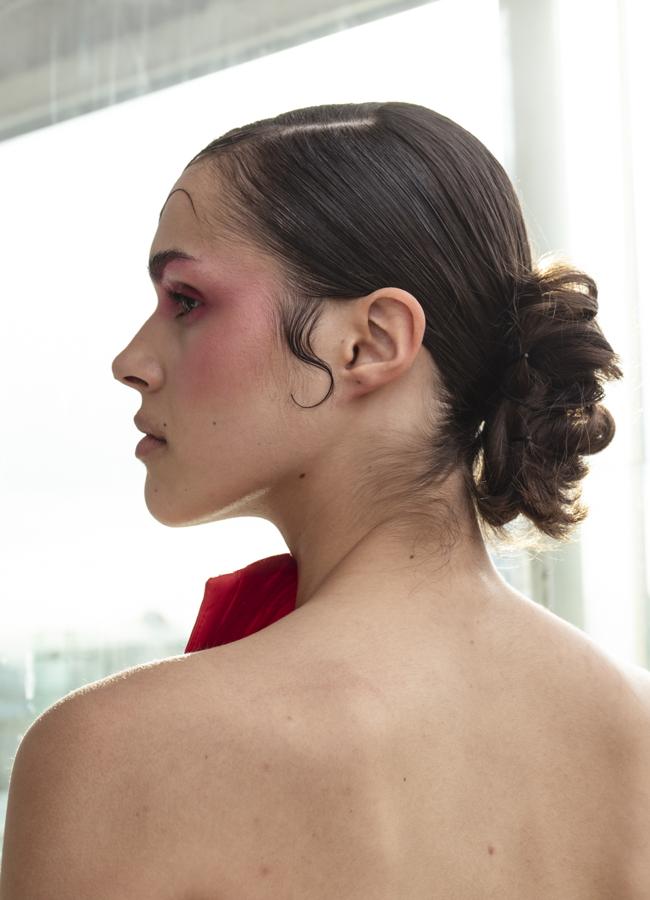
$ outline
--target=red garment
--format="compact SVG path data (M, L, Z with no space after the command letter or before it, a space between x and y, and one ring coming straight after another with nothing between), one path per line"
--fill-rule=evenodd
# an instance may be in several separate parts
M204 596L188 642L184 652L189 653L232 642L261 630L294 610L297 597L297 565L293 555L286 553L262 559L234 572L210 578L206 582Z

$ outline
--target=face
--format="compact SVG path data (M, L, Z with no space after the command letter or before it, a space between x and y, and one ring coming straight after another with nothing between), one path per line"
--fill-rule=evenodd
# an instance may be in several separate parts
M113 363L113 376L142 395L139 413L152 433L165 436L167 442L141 458L146 468L145 500L152 515L166 525L186 525L240 515L265 515L268 496L285 481L292 482L309 450L318 446L323 436L314 431L289 396L292 391L301 404L313 403L324 396L329 380L319 380L314 399L299 390L302 380L289 377L288 352L278 340L273 319L273 291L283 282L273 261L248 245L236 244L207 219L210 204L220 204L215 176L198 164L183 174L167 197L149 255L162 261L153 266L156 309ZM156 256L172 249L181 251L194 259L171 258Z

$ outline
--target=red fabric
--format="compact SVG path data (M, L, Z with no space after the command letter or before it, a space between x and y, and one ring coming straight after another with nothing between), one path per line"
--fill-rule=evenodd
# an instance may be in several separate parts
M297 597L297 565L293 555L286 553L262 559L232 573L209 578L205 586L204 596L193 628L184 652L189 653L232 642L261 630L294 610Z

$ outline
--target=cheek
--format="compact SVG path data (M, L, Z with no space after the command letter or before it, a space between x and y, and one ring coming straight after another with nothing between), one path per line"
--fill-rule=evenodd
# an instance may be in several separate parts
M265 389L272 384L273 348L269 331L261 326L256 329L248 326L245 331L221 330L218 335L202 334L187 347L178 383L179 397L191 407L210 405L222 401L234 402L237 396L265 395Z

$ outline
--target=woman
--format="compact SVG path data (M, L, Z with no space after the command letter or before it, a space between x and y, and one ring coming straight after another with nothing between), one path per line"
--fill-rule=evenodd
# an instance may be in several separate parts
M142 394L136 424L147 436L136 451L146 466L146 507L159 522L179 527L241 516L260 516L276 524L291 551L210 580L185 655L129 670L73 693L38 719L22 743L13 772L2 900L45 897L385 900L447 898L639 899L650 896L650 675L615 661L580 631L509 586L493 564L485 542L516 543L507 525L522 515L531 526L521 547L568 540L587 513L577 498L587 455L603 450L614 437L615 421L601 402L603 381L622 377L618 358L597 324L597 290L592 278L561 261L534 264L518 198L502 166L475 137L446 117L415 104L390 102L323 106L297 110L232 130L193 157L165 201L151 249L150 271L159 300L155 311L113 363L114 377Z

